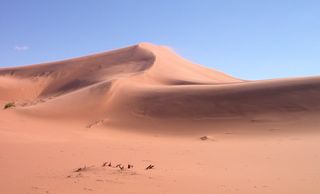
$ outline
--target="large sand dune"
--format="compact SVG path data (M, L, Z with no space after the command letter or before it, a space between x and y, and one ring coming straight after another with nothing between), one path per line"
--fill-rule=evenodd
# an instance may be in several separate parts
M168 48L147 43L143 43L130 47L73 59L21 67L0 68L0 104L4 105L9 102L14 102L16 106L0 111L0 166L1 170L0 185L4 193L192 193L319 193L320 189L317 183L320 179L320 158L318 154L320 135L318 131L320 103L320 77L295 78L255 81L249 81L238 79L218 71L194 64L180 57ZM124 170L99 167L105 161L133 163L136 168ZM96 165L76 174L71 170L84 165ZM157 166L148 172L143 168L151 163ZM200 140L200 136L207 136L205 141Z

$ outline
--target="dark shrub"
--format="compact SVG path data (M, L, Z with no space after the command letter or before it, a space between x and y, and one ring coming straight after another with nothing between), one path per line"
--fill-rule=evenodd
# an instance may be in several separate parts
M4 109L6 109L10 108L15 107L15 103L13 102L9 102L10 103L6 103L4 106Z

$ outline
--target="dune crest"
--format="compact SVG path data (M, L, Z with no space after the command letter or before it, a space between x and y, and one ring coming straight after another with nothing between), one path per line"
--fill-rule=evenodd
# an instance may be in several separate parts
M318 111L320 107L316 97L320 94L320 81L319 77L256 81L244 81L215 70L206 68L190 62L182 58L164 46L158 46L148 43L140 43L140 44L112 51L100 53L78 58L21 67L0 68L0 103L12 101L18 105L15 111L31 116L38 116L52 118L81 119L85 122L107 120L121 123L125 122L131 123L142 118L151 119L177 119L196 120L241 117L250 117L251 115L271 113L275 114L312 111Z

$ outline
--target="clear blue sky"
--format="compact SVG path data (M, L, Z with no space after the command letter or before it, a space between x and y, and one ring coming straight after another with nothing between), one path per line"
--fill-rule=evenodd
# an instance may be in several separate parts
M150 42L158 44L171 46L177 53L194 62L223 71L244 79L264 79L280 77L297 76L320 75L320 1L298 0L219 0L160 0L129 0L125 1L117 0L19 0L1 0L0 11L0 67L31 64L79 56L126 46L142 42Z

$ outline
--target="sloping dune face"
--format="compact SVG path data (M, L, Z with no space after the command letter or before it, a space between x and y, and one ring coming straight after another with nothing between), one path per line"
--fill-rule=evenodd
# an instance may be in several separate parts
M317 96L320 96L320 78L306 78L260 81L244 81L214 70L205 68L183 59L167 48L146 43L113 51L73 59L30 66L0 69L0 103L15 101L17 105L15 111L32 116L52 118L79 119L86 122L106 120L120 123L145 119L167 119L189 120L246 117L253 115L271 113L286 113L312 111L318 111L320 107Z
M13 79L27 81L33 81L35 86L39 82L47 82L39 91L37 97L43 97L58 96L76 91L82 88L88 87L101 82L110 82L115 79L132 74L141 72L149 68L153 64L154 58L153 54L146 50L141 49L137 46L131 47L112 52L105 53L63 61L37 65L33 65L24 67L1 69L0 74L3 79L7 78L13 80ZM16 96L12 95L7 97L13 98Z

